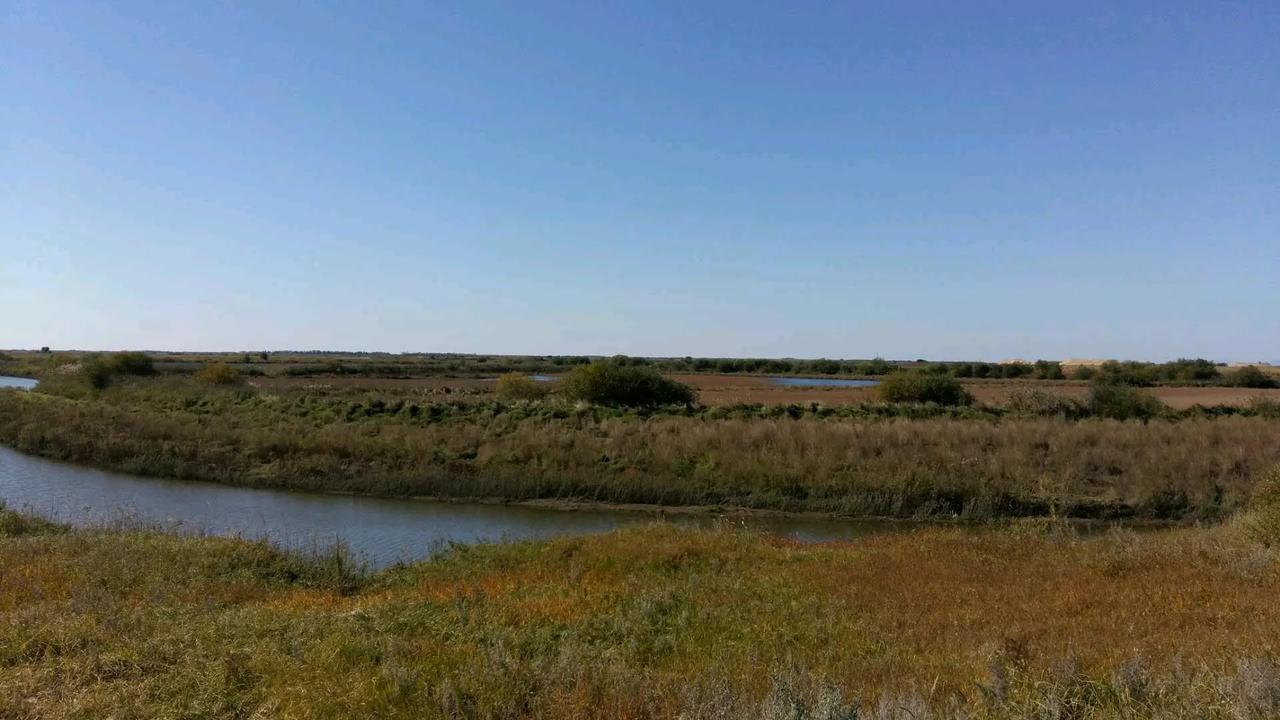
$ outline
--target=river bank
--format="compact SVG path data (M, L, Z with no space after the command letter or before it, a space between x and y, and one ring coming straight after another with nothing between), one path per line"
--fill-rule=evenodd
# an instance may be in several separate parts
M153 477L202 480L242 486L396 497L473 498L646 507L704 507L861 517L986 519L1051 515L1098 519L1209 520L1224 518L1244 505L1258 476L1280 461L1280 423L1265 417L1227 416L1152 422L1028 417L984 419L899 415L850 418L807 414L747 417L601 412L553 403L437 402L414 395L305 390L282 392L202 387L188 379L149 378L119 383L104 391L70 396L46 392L0 391L0 442L23 452L94 467Z

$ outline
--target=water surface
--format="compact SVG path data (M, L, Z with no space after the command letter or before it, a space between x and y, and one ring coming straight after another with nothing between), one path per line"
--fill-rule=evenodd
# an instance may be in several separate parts
M599 533L632 523L662 521L696 526L731 521L702 516L595 510L567 510L495 504L438 502L349 496L243 488L194 481L153 479L81 467L34 457L0 446L0 500L13 509L78 526L122 524L156 526L172 531L266 539L284 547L304 550L323 549L339 539L372 567L423 558L449 543L469 543ZM733 521L756 530L808 541L849 539L881 532L900 531L907 526L892 522L787 518L751 518Z
M817 377L792 377L781 376L769 378L772 383L785 387L873 387L879 385L879 381L874 380L839 378Z
M34 379L0 375L0 388L6 388L33 389L39 382Z

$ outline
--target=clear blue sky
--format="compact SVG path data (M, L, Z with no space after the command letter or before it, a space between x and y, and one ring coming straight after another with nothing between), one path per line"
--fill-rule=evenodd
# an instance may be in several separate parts
M462 2L454 3L71 3L16 0L0 11L0 347L207 349L309 348L528 353L924 358L1094 357L1280 360L1280 2L1023 3Z

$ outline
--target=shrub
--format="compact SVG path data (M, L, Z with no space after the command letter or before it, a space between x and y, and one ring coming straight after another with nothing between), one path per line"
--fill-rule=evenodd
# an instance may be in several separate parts
M511 372L503 375L498 378L495 388L496 394L501 398L507 400L536 400L544 398L551 390L546 384L538 382L523 373Z
M1245 519L1245 527L1251 537L1269 547L1280 543L1280 465L1270 471L1255 487L1249 510Z
M1213 362L1201 358L1193 359L1180 358L1175 361L1163 364L1159 370L1165 379L1180 382L1187 382L1216 380L1219 376L1219 370Z
M1088 415L1088 409L1079 401L1059 394L1037 389L1020 389L1011 393L1006 406L1013 414L1047 417L1062 417L1068 419L1077 419Z
M1037 360L1034 364L1034 373L1036 378L1055 380L1064 378L1064 374L1060 363L1056 361Z
M1280 401L1264 397L1256 397L1251 400L1250 409L1253 413L1259 416L1270 419L1280 419Z
M1005 363L1002 369L1003 377L1008 378L1016 378L1031 375L1034 371L1034 367L1028 363L1016 361L1015 362Z
M241 381L241 374L236 368L224 363L214 363L206 366L194 374L194 378L198 381L213 385L235 385Z
M688 386L665 377L650 366L625 365L613 360L602 360L583 366L579 366L570 371L562 382L563 393L569 398L601 405L636 407L648 407L679 404L690 405L696 401L696 393Z
M1121 420L1134 419L1146 420L1169 413L1169 408L1157 398L1130 385L1111 383L1098 383L1093 386L1087 404L1088 411L1095 416Z
M932 402L940 405L955 406L972 404L973 398L954 377L933 375L915 371L894 373L888 375L878 388L881 399L887 402Z
M1075 367L1071 374L1071 378L1077 380L1084 380L1086 381L1095 379L1099 373L1095 367L1084 365Z
M87 381L92 388L99 390L106 388L111 383L112 371L108 363L98 357L91 357L83 361L82 366L82 371Z
M135 375L140 376L154 374L155 370L152 359L143 352L122 352L109 355L103 361L112 375Z
M1275 378L1254 366L1244 366L1230 373L1226 378L1229 385L1238 387L1264 389L1278 387L1280 383Z
M1103 363L1097 369L1096 379L1100 382L1115 385L1126 385L1138 387L1149 386L1155 383L1157 372L1155 366L1149 363L1143 363L1130 361L1122 362L1110 360Z

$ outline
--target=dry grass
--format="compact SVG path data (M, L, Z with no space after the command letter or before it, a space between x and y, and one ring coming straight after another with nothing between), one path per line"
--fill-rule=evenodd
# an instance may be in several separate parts
M593 537L454 550L435 560L389 571L342 590L318 581L304 563L257 544L215 539L183 539L148 533L76 533L0 539L0 717L233 717L843 718L860 701L864 717L1114 718L1176 717L1263 718L1280 711L1280 674L1271 660L1280 649L1279 580L1275 555L1227 528L1081 538L1050 524L991 531L925 530L844 544L806 546L738 532L639 527Z
M830 407L876 401L876 388L823 387L799 388L778 386L767 377L742 375L704 375L690 374L671 376L698 389L700 402L714 406L727 406L746 403L770 405L821 403ZM1160 386L1147 389L1149 393L1176 410L1184 410L1197 405L1247 407L1258 397L1280 401L1280 389L1257 389L1211 386ZM1014 393L1032 388L1079 400L1088 396L1090 385L1084 382L1033 380L969 380L962 383L980 404L1003 407Z
M518 404L500 411L484 406L422 406L412 415L408 403L356 395L273 394L159 385L146 380L134 388L116 388L98 398L74 400L37 393L0 392L0 440L30 453L142 474L253 485L380 494L525 499L583 499L604 502L735 506L870 515L959 515L970 518L1057 512L1077 515L1128 514L1165 518L1221 517L1244 505L1261 473L1280 462L1280 423L1256 416L1155 422L1008 418L1002 420L786 418L712 419L704 416L598 417L589 412Z
M730 406L740 404L782 405L820 403L832 407L876 401L875 388L823 387L802 388L778 386L764 375L669 374L671 378L694 387L702 403L712 406ZM487 397L493 393L494 381L490 379L435 377L408 378L346 377L261 377L250 380L252 385L269 390L325 389L418 392L428 396ZM1185 410L1196 405L1246 407L1258 397L1280 401L1280 389L1257 389L1211 386L1161 386L1148 389L1151 394L1175 410ZM1089 393L1089 384L1082 382L1034 380L969 380L962 383L980 404L1003 407L1013 393L1028 389L1040 389L1074 399L1084 399Z

